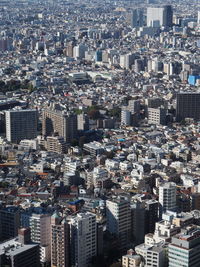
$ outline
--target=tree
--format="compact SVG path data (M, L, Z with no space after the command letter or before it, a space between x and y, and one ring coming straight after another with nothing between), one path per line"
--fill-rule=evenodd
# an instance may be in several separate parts
M71 140L71 145L74 146L78 146L78 143L79 145L77 138L76 140L75 138Z
M118 107L114 107L116 108L111 109L108 113L110 116L119 118L121 113L121 109Z

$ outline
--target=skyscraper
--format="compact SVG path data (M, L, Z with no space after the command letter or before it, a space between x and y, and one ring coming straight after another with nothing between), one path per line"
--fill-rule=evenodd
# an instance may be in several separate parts
M119 198L106 201L106 211L107 225L107 229L110 233L115 234L119 239L120 250L126 250L128 246L130 241L131 235L130 237L131 225L131 216L130 205L130 201L122 197L119 197Z
M77 59L81 59L85 58L85 53L88 49L88 48L87 46L83 44L80 44L76 46L73 48L73 57Z
M163 26L167 27L171 27L173 23L173 13L172 6L170 5L166 5L165 7L164 5L164 9L163 13L164 11L163 18Z
M199 120L200 118L200 93L178 93L176 99L176 120L179 121L183 120L186 118L192 118L196 120Z
M172 25L173 14L172 7L169 5L167 5L163 7L151 7L147 8L147 26L152 27L163 27L161 26L167 27L171 27Z
M42 126L42 131L43 135L47 136L51 136L56 133L61 137L63 137L65 142L69 142L74 138L76 137L77 133L77 116L73 114L69 113L66 113L61 111L48 109L43 111Z
M92 258L93 257L97 255L97 231L96 216L93 214L89 212L85 213L79 213L75 216L73 217L69 220L70 230L70 250L71 266L84 267L90 266L89 265L89 264Z
M128 12L127 17L128 23L130 23L131 27L135 28L138 27L142 27L144 24L144 18L143 11L140 9L136 9L132 10L129 14Z
M6 136L7 140L13 143L19 143L21 140L26 139L32 139L36 137L37 135L37 131L38 115L37 110L10 110L12 111L7 111L5 112L6 124Z

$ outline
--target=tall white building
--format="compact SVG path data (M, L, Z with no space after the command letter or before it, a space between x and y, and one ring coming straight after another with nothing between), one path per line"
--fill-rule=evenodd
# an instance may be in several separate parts
M198 11L198 15L197 22L199 26L200 23L200 11Z
M130 111L126 109L122 109L121 112L121 125L130 126L131 124L131 112Z
M129 53L129 54L120 55L120 67L124 69L130 69L134 62L135 57L134 54Z
M32 214L30 218L31 239L33 242L41 244L40 245L40 262L44 264L45 263L50 262L51 258L51 237L50 233L51 229L51 216L47 214Z
M176 209L176 184L171 182L167 182L169 183L165 183L160 186L159 187L159 204L160 202L162 212L167 211L165 210L170 210L172 211Z
M159 7L151 7L147 8L147 26L150 27L163 27L161 26L167 27L167 26L171 27L172 25L173 13L172 9L170 5L165 5L167 6Z
M75 46L73 50L74 59L75 58L81 59L85 58L85 53L88 49L88 48L87 46L83 44L78 44L80 45Z
M120 245L120 249L122 250L126 249L129 245L130 239L131 233L130 235L131 229L131 218L130 201L121 197L119 197L119 198L106 201L106 213L107 225L107 229L110 233L115 234L119 239Z
M6 124L6 136L7 140L13 143L19 143L21 140L26 139L34 139L37 135L37 127L38 117L37 110L10 110L12 111L7 111L5 112Z
M69 220L70 230L70 242L71 262L71 266L82 267L87 267L89 264L92 258L93 257L97 255L97 233L96 235L97 230L96 217L95 215L89 212L85 213L79 213L74 217L73 217Z
M166 123L166 109L160 107L158 108L148 108L148 122L149 124L153 124L160 125L158 124L165 125Z

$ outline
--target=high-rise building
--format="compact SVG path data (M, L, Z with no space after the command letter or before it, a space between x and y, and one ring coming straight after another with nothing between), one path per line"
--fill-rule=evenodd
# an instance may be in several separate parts
M146 214L147 222L147 229L148 233L153 233L155 229L156 222L158 221L158 207L159 209L158 201L151 199L153 200L147 200L145 203Z
M172 6L170 5L165 5L164 7L163 22L163 26L168 27L172 27L173 17L173 13Z
M93 257L97 255L97 231L96 216L89 212L85 212L87 213L78 213L77 215L73 217L69 220L70 230L70 252L71 266L84 267L90 266L89 265L89 264L92 258Z
M129 100L128 104L128 108L131 113L139 113L140 111L140 100L139 99L137 100Z
M61 218L56 211L52 216L51 219L51 266L54 267L68 267L70 266L69 261L69 225L68 225L66 220Z
M176 119L177 121L181 121L185 119L186 118L192 118L196 120L199 120L200 118L200 93L178 93L176 99Z
M169 250L168 254L169 260L169 267L177 267L181 266L188 267L197 267L199 266L200 258L200 230L196 227L190 227L189 229L185 230L178 234L172 237L171 245L170 243L169 246Z
M12 111L7 111L5 112L6 124L6 136L7 140L13 143L19 143L21 140L26 139L34 139L37 135L37 131L38 115L37 110L10 110Z
M51 253L50 255L51 249L51 237L49 233L50 233L51 225L51 216L47 214L32 214L32 215L29 220L30 224L31 234L31 238L32 242L34 242L40 244L40 263L44 265L51 261Z
M169 183L165 183L159 186L159 201L161 208L161 212L164 212L168 210L174 211L176 208L176 184L171 182L167 182Z
M199 26L200 23L200 11L198 11L198 15L197 22Z
M135 55L130 53L128 54L120 55L120 67L124 69L130 69L131 67L134 63Z
M121 251L125 250L129 246L131 237L130 235L131 229L131 218L130 201L122 197L120 197L115 199L109 200L106 201L106 211L107 225L107 229L111 234L115 234L118 237L119 241L119 247Z
M131 113L127 108L123 108L121 111L121 125L128 126L132 125L131 124Z
M15 238L4 242L0 244L0 266L5 267L3 266L16 267L38 267L40 266L39 257L39 245L30 242L30 231L27 229L20 229L19 232L18 238L15 237Z
M63 137L65 142L69 142L77 136L77 116L73 114L69 113L61 112L62 111L48 109L43 111L42 128L42 132L44 136L51 136L56 133L57 134L61 137Z
M131 203L131 233L132 243L133 241L135 245L143 243L144 241L145 234L149 233L153 233L155 229L155 225L158 220L158 202L155 200L147 200L147 201Z
M140 27L144 26L144 17L143 10L139 9L135 9L133 10L129 13L127 15L127 20L128 22L133 28Z
M88 49L88 48L87 46L83 44L80 44L76 46L73 48L73 57L77 59L81 59L85 58L85 53Z
M19 208L14 206L9 206L11 207L2 208L0 211L0 241L3 241L11 238L17 236L18 230L18 229L20 226L20 213Z
M73 57L73 50L74 46L73 42L69 42L68 44L67 42L67 46L64 52L65 52L66 56L71 57Z
M167 27L171 27L172 25L173 14L172 7L169 5L165 5L167 6L159 7L151 7L147 8L147 26L152 27L163 27L161 26Z

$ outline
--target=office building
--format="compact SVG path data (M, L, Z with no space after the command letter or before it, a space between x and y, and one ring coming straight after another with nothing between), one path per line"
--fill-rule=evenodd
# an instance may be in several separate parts
M131 203L131 232L131 236L132 242L136 245L143 243L144 241L145 234L149 233L153 233L155 229L155 225L158 220L158 201L154 200L149 200L145 201L141 201L143 202L136 201L135 203Z
M162 7L151 7L147 8L147 26L150 27L163 27L161 26L167 27L171 27L172 25L173 14L172 7L169 5Z
M173 17L173 12L172 7L171 5L168 5L164 6L163 22L163 26L168 27L172 27Z
M171 182L167 182L169 183L165 183L159 186L159 201L161 209L161 213L162 212L169 210L174 211L176 208L176 184Z
M32 242L40 244L40 261L43 266L48 263L50 263L51 257L51 253L50 255L51 249L51 238L50 234L51 224L51 216L46 214L32 214L29 219L31 234L31 238Z
M130 69L134 63L135 55L130 53L128 54L120 55L120 67L124 69Z
M157 222L159 218L158 217L159 204L157 200L152 200L154 199L145 201L146 216L147 220L147 229L148 233L153 233L155 229L156 222Z
M148 108L148 122L149 124L164 125L166 124L166 109L159 107L161 108Z
M15 238L8 241L6 241L0 244L0 266L3 267L9 266L10 267L38 267L40 266L39 257L39 245L30 242L30 231L27 229L20 229L19 232L18 238Z
M97 231L96 216L89 212L85 212L87 213L79 213L75 216L74 216L69 220L70 230L70 250L71 266L83 267L87 267L91 261L92 258L97 255Z
M73 57L73 52L74 46L73 42L68 42L64 52L66 56L71 57Z
M127 21L130 25L133 28L140 27L144 26L144 17L143 10L139 9L135 9L133 10L129 13L127 15Z
M18 228L20 227L20 213L19 208L14 206L9 206L11 207L2 208L0 211L0 241L3 241L14 237L17 236L18 232Z
M197 267L199 266L200 258L200 230L196 227L189 227L185 230L184 230L180 233L172 237L171 245L170 243L169 246L169 250L168 254L169 260L169 267L178 267L182 266L187 267Z
M101 62L102 61L102 57L103 51L101 50L97 50L95 53L95 62Z
M51 266L54 267L68 267L72 265L70 265L69 252L69 227L65 219L62 219L56 211L51 217Z
M106 201L106 211L107 225L107 229L111 234L115 234L118 237L119 241L119 247L121 251L125 250L129 246L131 237L130 232L131 234L131 218L130 201L122 197L118 197L118 198Z
M80 44L76 46L73 48L73 57L77 59L84 59L85 57L85 53L88 49L88 48L87 46L83 44Z
M140 111L140 100L139 99L137 100L129 100L128 104L128 108L131 113L139 113Z
M131 124L131 113L125 106L121 111L121 125L126 126L130 126Z
M144 242L144 237L146 233L148 233L146 225L146 213L144 205L144 203L138 202L131 204L131 241L135 242L134 243L135 246Z
M200 93L178 93L176 99L176 119L177 121L181 121L185 119L186 118L191 118L195 120L199 120L200 118Z
M42 132L44 136L51 136L55 134L56 134L61 137L63 137L65 142L69 142L77 136L77 116L73 114L69 113L61 112L62 111L48 109L43 111L42 126Z
M5 111L6 125L6 136L7 140L13 143L19 143L21 140L26 139L33 139L37 136L37 132L38 116L37 110L13 110L9 111Z

